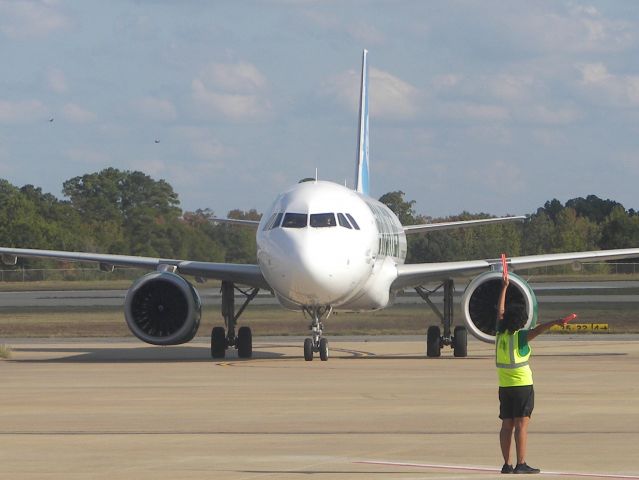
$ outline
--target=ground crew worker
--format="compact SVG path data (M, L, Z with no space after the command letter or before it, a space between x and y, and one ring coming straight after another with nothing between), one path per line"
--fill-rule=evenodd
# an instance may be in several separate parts
M529 343L534 338L554 325L565 324L576 316L560 319L541 324L530 330L523 329L527 319L526 311L523 305L510 305L508 309L505 308L506 293L509 283L507 273L502 280L502 289L499 297L495 355L499 381L500 418L502 422L500 433L500 444L504 462L501 473L530 474L540 473L539 469L531 467L526 463L527 428L534 406L534 395L532 371L529 365L531 350ZM514 468L510 462L510 452L514 432L517 462Z

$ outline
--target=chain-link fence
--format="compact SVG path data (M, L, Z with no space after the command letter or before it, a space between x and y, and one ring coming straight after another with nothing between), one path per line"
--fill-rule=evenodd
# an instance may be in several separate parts
M118 268L111 272L105 272L95 268L42 269L21 269L12 269L0 270L0 282L30 282L53 281L95 281L134 280L143 274L143 270L132 268Z
M578 262L573 264L553 266L537 267L530 269L524 269L528 274L541 275L573 275L577 276L600 275L628 275L639 274L639 263L623 262Z

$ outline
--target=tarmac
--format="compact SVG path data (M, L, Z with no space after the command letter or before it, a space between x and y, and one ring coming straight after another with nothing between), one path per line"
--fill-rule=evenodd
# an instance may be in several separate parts
M499 419L495 368L491 345L469 341L469 358L454 358L449 348L437 359L424 358L424 338L413 337L330 338L330 361L303 361L301 338L254 338L254 359L240 361L233 352L225 361L211 361L205 338L180 347L155 347L131 340L0 340L11 345L12 358L0 361L0 473L6 479L319 479L482 479L498 477L502 462L498 442ZM639 336L587 334L583 335L544 335L533 342L532 368L535 376L536 406L529 429L528 463L543 470L537 478L639 478Z

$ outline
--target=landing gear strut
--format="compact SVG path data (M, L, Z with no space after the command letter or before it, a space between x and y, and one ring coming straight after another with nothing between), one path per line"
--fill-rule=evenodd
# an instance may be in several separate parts
M255 297L259 291L259 288L254 288L245 291L237 287L233 282L223 281L221 286L222 300L222 304L221 308L226 328L226 332L224 327L214 327L211 336L211 354L214 359L224 359L227 348L234 346L238 351L238 357L243 358L250 358L252 355L252 333L250 327L245 326L240 327L236 336L236 330L237 322L246 307ZM243 304L237 313L235 313L235 292L236 290L246 297Z
M322 318L328 318L332 311L332 307L328 306L324 307L303 307L303 311L311 317L311 323L309 328L311 331L311 337L304 340L304 358L307 362L313 360L314 353L318 352L322 361L328 361L328 340L322 337L323 328Z
M467 357L467 331L465 327L461 326L456 326L451 336L451 327L453 320L453 305L454 283L452 279L448 279L433 290L427 290L422 287L416 287L415 290L439 318L442 324L443 330L443 336L439 326L430 326L427 331L426 348L427 357L440 357L443 346L452 346L455 357ZM439 309L428 297L443 287L444 291L444 309L443 314Z

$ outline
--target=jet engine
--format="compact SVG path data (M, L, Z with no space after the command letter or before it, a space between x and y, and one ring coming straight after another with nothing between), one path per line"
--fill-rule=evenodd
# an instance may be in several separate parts
M468 330L477 338L488 343L494 343L495 339L497 315L497 308L502 286L502 273L498 271L484 273L473 279L468 285L462 297L462 309ZM509 273L509 284L506 296L506 309L512 305L520 305L524 308L527 315L527 320L524 328L533 328L537 321L537 302L535 294L527 282L515 274Z
M157 271L145 275L136 281L127 293L125 301L125 316L128 327L135 336L144 342L156 345L175 345L188 342L193 339L199 327L201 315L201 300L195 288L182 277L174 273Z

